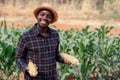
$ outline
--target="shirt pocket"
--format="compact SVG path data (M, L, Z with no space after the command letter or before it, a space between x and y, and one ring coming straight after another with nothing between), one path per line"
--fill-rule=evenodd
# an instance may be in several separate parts
M35 48L32 48L28 50L27 56L28 60L32 60L35 64L38 64L38 62L39 64L40 54L35 51Z
M27 55L30 57L34 57L32 56L35 55L35 51L34 48L29 48L28 51Z

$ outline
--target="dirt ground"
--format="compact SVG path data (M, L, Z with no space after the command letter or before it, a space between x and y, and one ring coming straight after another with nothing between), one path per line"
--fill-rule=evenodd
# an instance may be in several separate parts
M80 19L78 20L76 19L61 19L59 20L53 24L50 25L53 26L54 25L57 29L64 30L68 30L72 28L81 29L85 28L88 24L90 26L90 30L92 30L96 28L98 28L102 25L108 26L112 26L115 27L111 30L110 35L111 33L114 34L120 34L120 19L114 20L104 20L92 19L88 20L82 19L84 20ZM16 27L16 26L21 28L26 26L27 25L31 25L29 26L35 25L33 24L37 21L33 18L29 19L25 19L23 20L18 18L14 18L10 19L12 18L7 18L6 21L8 26L9 26L13 23L15 27ZM0 22L1 24L4 19L2 18L0 18Z

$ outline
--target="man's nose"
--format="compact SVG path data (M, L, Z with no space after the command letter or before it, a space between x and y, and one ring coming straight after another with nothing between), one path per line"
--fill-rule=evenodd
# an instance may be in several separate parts
M45 15L44 14L43 19L47 19L47 16Z

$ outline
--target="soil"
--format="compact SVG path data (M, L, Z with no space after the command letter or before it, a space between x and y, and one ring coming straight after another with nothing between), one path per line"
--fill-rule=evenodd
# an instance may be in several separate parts
M50 25L54 26L53 25L58 29L63 30L68 30L72 28L77 29L82 29L86 27L88 24L90 26L89 30L94 30L96 28L100 28L101 25L109 26L113 26L114 27L110 32L109 34L120 34L120 19L114 20L99 20L93 19L87 20L83 20L79 19L81 20L67 19L61 19L59 20L55 23ZM7 25L11 25L13 22L14 26L16 26L20 28L24 27L28 25L30 26L35 25L33 24L37 21L35 19L23 20L17 20L15 19L11 20L7 19L9 20L5 19L7 20ZM0 19L0 23L2 23L3 19Z

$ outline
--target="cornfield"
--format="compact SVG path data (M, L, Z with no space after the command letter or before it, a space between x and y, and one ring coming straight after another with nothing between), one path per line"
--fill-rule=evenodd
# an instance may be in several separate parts
M86 26L85 28L81 30L77 29L63 30L56 30L59 32L60 38L60 43L59 47L60 53L64 52L72 55L79 59L80 64L77 66L70 66L65 64L57 63L57 68L59 80L71 80L67 78L69 77L73 77L73 80L119 80L120 78L120 36L111 34L112 35L107 35L110 31L110 30L114 28L115 27L106 27L105 25L101 25L99 29L97 27L95 30L91 31L89 31L89 27L91 26ZM30 28L30 26L26 26L25 28L19 29L21 28L17 28L13 25L9 26L6 26L6 21L2 21L4 22L0 25L0 80L18 80L19 78L19 73L20 75L21 71L19 71L15 64L15 61L16 47L18 40L19 37L22 33Z

